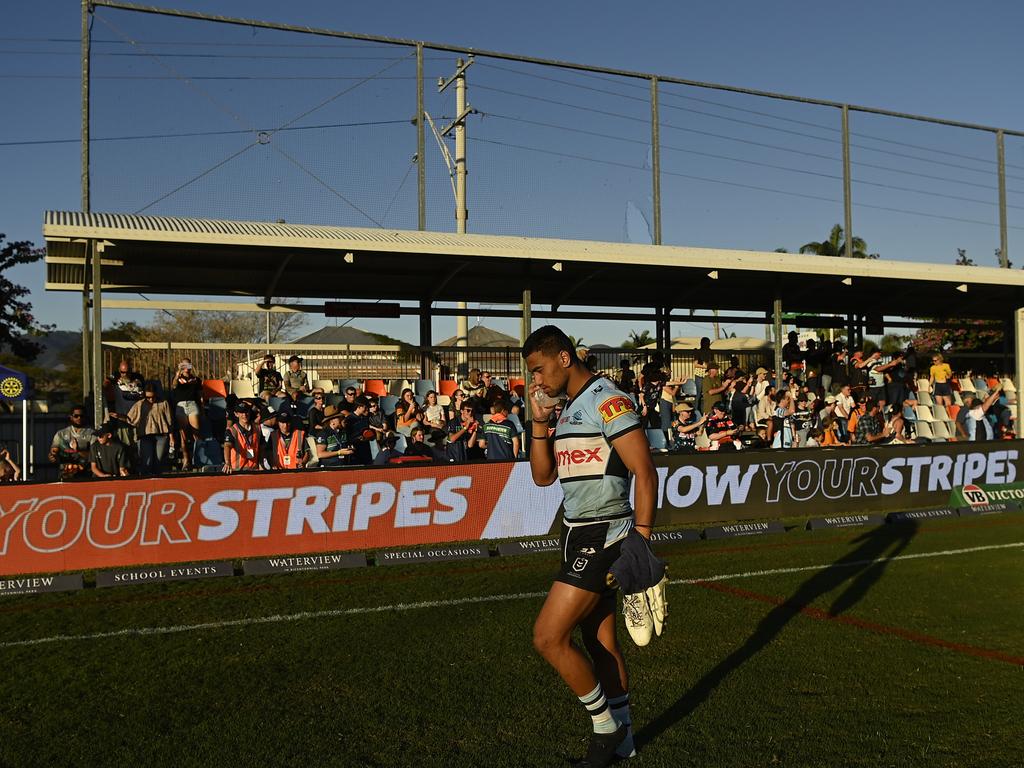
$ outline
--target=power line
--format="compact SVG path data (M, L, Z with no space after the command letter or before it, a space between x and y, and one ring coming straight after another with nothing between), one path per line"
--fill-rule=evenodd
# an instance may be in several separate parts
M234 76L188 76L188 80L205 81L330 81L359 80L364 78L357 76L335 76L301 75L284 76L276 75L238 75ZM90 75L90 80L149 81L158 81L175 80L179 78L169 75ZM11 74L0 74L0 79L21 79L66 80L80 82L81 77L76 75ZM398 75L394 76L378 76L377 80L400 80L407 81L416 79L414 75L407 76Z
M390 49L395 46L382 43L361 42L313 43L276 43L249 41L244 42L179 40L175 41L163 40L138 40L140 44L156 46L172 46L193 47L204 46L227 47L271 47L294 48L379 48ZM64 43L80 45L80 38L16 37L0 37L0 42L27 42ZM121 40L111 39L100 39L92 38L90 44L129 45L133 43Z
M297 55L275 54L236 54L214 53L169 53L163 52L158 55L164 58L189 59L228 59L253 60L392 60L395 56L353 55ZM14 55L79 56L79 52L0 49L0 55ZM93 51L90 55L94 57L137 58L148 57L152 54L129 52L113 52ZM424 60L435 61L447 61L447 57L433 56L426 56Z

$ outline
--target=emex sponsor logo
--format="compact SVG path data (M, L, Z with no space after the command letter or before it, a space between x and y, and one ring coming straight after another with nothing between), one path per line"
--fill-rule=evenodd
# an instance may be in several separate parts
M609 459L611 450L606 440L601 436L564 438L556 443L555 456L555 464L558 477L563 480L586 476L600 476L604 474L606 463Z
M556 452L556 458L557 466L564 467L571 465L588 464L592 462L603 463L602 449L599 447L591 449L570 449L560 450Z
M610 423L615 419L625 414L633 411L634 407L631 399L624 395L617 395L604 400L598 407L598 412L601 416L604 423Z

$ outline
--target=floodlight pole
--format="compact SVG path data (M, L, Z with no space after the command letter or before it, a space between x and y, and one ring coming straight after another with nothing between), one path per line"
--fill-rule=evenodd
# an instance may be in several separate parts
M456 118L440 134L445 135L455 128L455 154L456 198L455 202L456 230L458 234L466 234L468 216L466 186L467 169L466 156L466 119L472 110L467 106L466 84L465 71L475 62L472 57L465 61L459 57L456 62L456 72L447 80L439 79L438 92L443 92L453 81L456 86ZM465 312L457 316L456 347L466 348L468 344L468 319ZM459 352L457 356L457 377L464 377L468 375L468 360L465 352ZM461 310L467 310L467 303L461 300L456 306Z
M1007 221L1006 185L1005 166L1004 131L1000 129L996 132L997 152L999 218L1000 224L1000 244L999 265L1003 268L1009 268Z
M782 318L782 297L776 296L774 300L773 307L774 355L774 364L776 376L776 385L777 389L781 389L783 372L782 343L783 323Z
M90 170L90 91L91 41L90 22L92 7L90 0L82 0L81 27L81 160L81 208L84 213L89 213L91 209ZM91 247L87 242L84 247L82 294L82 393L83 401L88 397L92 377L90 367L91 345L89 312L90 308L89 293L89 260Z
M1018 308L1015 312L1015 359L1016 385L1018 389L1016 406L1017 412L1016 430L1020 430L1024 420L1024 387L1022 383L1024 379L1024 308Z
M843 169L843 191L845 238L845 257L852 258L853 254L852 207L851 170L849 121L849 107L845 103L842 107L842 147Z

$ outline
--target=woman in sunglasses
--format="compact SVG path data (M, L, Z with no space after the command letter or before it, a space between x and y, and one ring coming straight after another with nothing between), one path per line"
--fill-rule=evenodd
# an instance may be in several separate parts
M324 420L324 410L326 406L325 392L320 388L314 388L312 394L313 404L308 411L307 416L309 428L311 434L322 428L322 424Z

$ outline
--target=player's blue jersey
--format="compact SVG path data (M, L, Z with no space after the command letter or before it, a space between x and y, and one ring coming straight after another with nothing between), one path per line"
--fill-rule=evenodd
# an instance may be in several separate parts
M612 440L642 426L633 399L607 379L596 376L589 380L573 399L566 402L555 430L553 446L557 473L564 495L564 516L567 523L627 519L632 516L629 500L629 472L612 445Z

